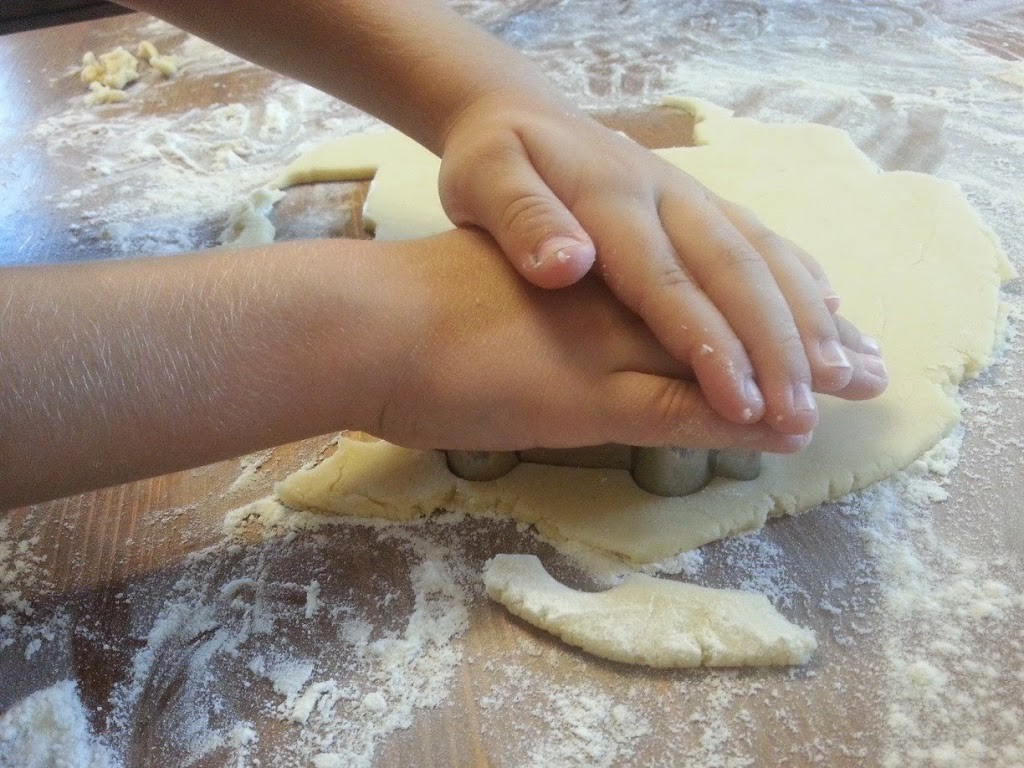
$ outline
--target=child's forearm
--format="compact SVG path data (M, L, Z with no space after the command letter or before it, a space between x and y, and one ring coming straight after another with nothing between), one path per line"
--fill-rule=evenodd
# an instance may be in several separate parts
M379 290L365 252L381 246L359 242L318 241L243 252L220 251L171 258L6 269L0 282L0 325L3 341L3 377L0 389L0 508L194 466L343 427L372 428L382 390L386 389L398 334L387 332L389 295Z
M259 0L124 0L125 4L152 13L248 59L315 86L387 121L440 155L446 127L463 108L484 93L511 88L546 99L556 99L540 72L527 58L434 0L389 0L375 3L364 0L330 0L266 3Z
M522 282L485 234L457 229L428 239L391 243L331 240L293 242L245 251L220 251L143 260L4 269L0 275L0 509L192 466L339 429L361 430L409 447L496 450L619 443L791 451L806 445L806 437L782 435L762 424L743 426L726 422L710 409L687 368L665 354L648 330L594 278L564 291L544 291Z

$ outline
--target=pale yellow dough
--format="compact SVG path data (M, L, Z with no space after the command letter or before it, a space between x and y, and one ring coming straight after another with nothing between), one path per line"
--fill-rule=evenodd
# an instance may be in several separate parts
M167 78L174 76L178 70L178 66L177 59L172 56L160 54L152 42L146 40L142 40L137 47L136 54L140 60L145 61L162 75Z
M615 661L663 668L790 665L805 664L817 645L813 633L786 621L762 595L730 589L713 589L632 573L621 584L605 592L591 593L575 591L552 579L534 555L497 555L485 565L483 577L488 595L521 618L596 656Z
M138 65L140 60L146 62L165 77L172 77L177 71L177 62L174 57L161 55L150 41L143 40L139 43L135 56L120 46L97 57L91 50L83 55L81 70L79 74L81 81L89 86L90 92L86 97L86 102L93 105L122 102L127 98L125 87L139 79Z
M98 58L91 50L83 55L80 78L83 83L89 84L96 82L112 90L123 90L125 86L139 78L137 66L138 62L134 56L122 47L118 47L110 51L102 54Z
M677 101L697 116L696 147L658 151L724 197L752 208L767 224L805 248L823 264L842 298L843 313L883 345L892 381L885 395L863 403L820 397L821 423L809 448L797 456L767 456L761 478L746 482L718 480L697 494L679 499L656 498L637 489L626 471L582 470L521 464L506 477L487 483L469 483L450 475L440 454L342 439L337 453L314 468L296 473L277 486L284 503L352 515L377 515L398 519L427 514L436 506L474 513L507 515L533 525L552 541L575 541L634 563L657 562L719 538L760 528L769 515L796 513L875 482L909 464L948 432L960 416L955 393L962 378L980 371L989 358L1001 318L1000 285L1014 274L996 240L953 184L918 173L881 171L839 130L810 124L766 124L732 117L728 111L702 102ZM313 180L374 177L365 209L380 238L408 238L450 229L436 193L437 158L397 133L339 139L300 158L283 173L282 186Z

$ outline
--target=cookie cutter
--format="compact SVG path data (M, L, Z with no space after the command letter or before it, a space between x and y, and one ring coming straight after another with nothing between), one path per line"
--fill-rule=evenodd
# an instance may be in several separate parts
M447 465L451 472L462 479L477 481L493 480L505 475L522 462L574 467L628 469L637 486L652 494L669 497L685 496L701 490L716 476L737 480L752 480L759 476L762 464L760 451L737 449L707 450L672 447L640 447L615 444L569 449L534 449L515 452L445 450Z

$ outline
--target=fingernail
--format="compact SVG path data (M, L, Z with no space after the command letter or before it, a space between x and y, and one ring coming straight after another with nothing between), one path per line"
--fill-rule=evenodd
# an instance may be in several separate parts
M807 434L794 436L793 441L797 450L801 450L807 447L811 442L813 438L813 432L805 433Z
M551 263L564 263L574 260L591 258L594 246L582 243L575 239L564 237L554 237L544 242L533 257L532 264L533 268L539 268Z
M831 313L836 313L840 307L841 299L838 293L831 291L824 296L824 302Z
M753 418L755 412L760 412L764 407L764 398L762 392L753 378L747 377L743 383L743 394L748 407L744 413L750 412L748 419Z
M824 342L820 345L821 356L824 363L830 367L849 368L851 364L849 359L838 340L831 339Z
M778 445L778 452L783 453L795 453L803 450L811 443L813 436L813 431L802 435L788 435L782 436L782 440Z
M866 350L876 355L880 355L881 348L878 342L870 336L862 335L861 338L861 344Z
M799 382L793 386L793 405L796 410L807 411L816 411L817 407L810 386L805 382Z
M887 368L882 358L877 356L866 356L863 362L864 367L867 372L879 378L887 378Z

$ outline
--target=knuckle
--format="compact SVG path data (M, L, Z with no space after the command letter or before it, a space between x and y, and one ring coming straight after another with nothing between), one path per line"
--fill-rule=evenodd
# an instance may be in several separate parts
M718 205L723 211L738 227L756 229L763 227L758 217L753 210L748 207L738 203L720 198Z
M479 165L489 166L505 164L520 156L523 150L520 141L514 132L497 131L492 129L483 131L461 146L458 152L459 164L468 167Z
M781 253L792 250L795 248L791 242L771 229L759 224L748 236L748 240L755 250L762 254L770 254Z
M823 295L819 293L809 293L800 300L798 305L794 306L796 317L802 318L801 323L823 341L832 338L838 338L838 330L835 322L825 303Z
M782 361L788 361L791 369L795 366L801 369L809 368L806 349L804 342L795 326L788 324L777 337L777 347L781 354L779 356Z
M687 437L693 430L695 419L700 416L698 402L699 397L694 394L696 385L681 380L664 378L639 385L632 378L620 377L615 383L610 385L598 402L603 413L601 420L608 428L607 439L612 442L652 445L669 443Z
M757 252L746 243L736 242L730 242L720 246L715 252L715 262L721 270L720 275L731 280L736 279L736 273L746 276L761 265L762 260Z
M458 225L472 223L472 179L463 172L458 164L442 162L438 180L438 190L443 209L452 221Z
M700 290L693 278L683 266L673 260L665 259L656 269L652 277L654 281L642 290L634 290L635 301L629 302L641 317L647 317L657 313L656 310L666 304L666 294L671 294L676 296ZM678 301L672 300L671 305L677 305Z
M666 261L660 268L657 273L657 286L663 290L695 289L696 285L687 271L681 265L674 261Z
M818 261L806 251L794 244L790 243L791 247L795 250L801 261L807 270L816 281L827 281L827 276L824 269Z
M644 197L647 193L644 187L635 186L627 190L623 186L623 180L639 178L645 178L646 174L643 166L632 154L610 153L603 158L599 164L593 166L588 179L595 189L621 190L620 194L632 201Z
M552 227L552 209L550 199L542 194L533 193L517 194L503 207L499 220L500 226L504 231L533 233L540 236Z
M696 407L696 399L693 395L692 385L676 379L667 379L655 391L649 412L655 420L657 426L676 429L694 419Z
M494 179L504 177L503 169L521 156L522 150L515 140L500 136L483 136L474 142L462 145L444 155L439 172L438 187L443 202L454 209L466 206L470 201L479 196L492 185Z

